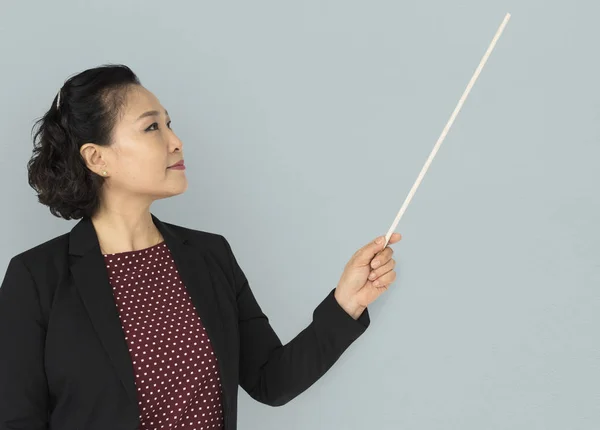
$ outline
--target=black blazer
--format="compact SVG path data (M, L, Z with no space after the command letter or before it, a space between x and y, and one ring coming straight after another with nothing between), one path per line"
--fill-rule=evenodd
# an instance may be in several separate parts
M132 364L95 230L90 218L83 218L69 232L14 256L10 261L0 289L0 430L16 429L27 430L49 429L66 430L134 430L138 428L140 416ZM191 229L160 221L152 214L153 220L171 251L180 275L213 344L218 361L222 385L225 430L236 430L238 385L259 402L273 406L283 405L311 386L334 364L347 347L365 331L370 321L367 309L356 321L340 307L331 291L314 310L312 322L287 344L283 345L257 302L228 242L222 235Z

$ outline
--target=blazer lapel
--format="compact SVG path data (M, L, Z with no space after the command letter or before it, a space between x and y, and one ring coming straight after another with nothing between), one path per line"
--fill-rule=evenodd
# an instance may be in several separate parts
M90 218L86 217L80 220L73 228L70 235L69 250L71 261L71 273L93 325L130 398L137 403L137 395L133 365L121 323L96 232ZM220 369L224 390L232 383L229 371L230 367L225 361L227 357L227 344L223 335L224 325L220 314L215 290L208 269L203 248L192 247L187 238L167 224L152 215L153 221L161 233L172 255L181 278L211 340Z
M69 253L71 257L71 272L77 288L94 327L130 398L137 403L137 396L133 366L115 302L104 260L93 224L89 218L84 218L71 229L69 244Z
M161 221L152 215L153 221L163 236L178 269L181 279L184 284L194 306L210 339L217 361L222 381L222 388L224 392L224 408L228 407L227 401L230 387L237 387L237 380L233 380L232 367L236 364L229 361L227 341L224 334L224 319L220 311L220 302L215 288L219 286L213 283L205 257L208 250L200 244L193 245L170 225Z

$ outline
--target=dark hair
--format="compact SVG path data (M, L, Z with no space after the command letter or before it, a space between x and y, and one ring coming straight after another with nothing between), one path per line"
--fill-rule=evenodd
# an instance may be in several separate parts
M139 79L128 66L110 64L86 70L68 79L55 98L50 109L34 123L32 133L39 126L33 137L33 154L27 165L29 185L38 193L38 201L49 207L52 215L66 219L77 219L92 215L96 210L100 202L100 189L105 180L87 167L79 151L82 145L89 142L99 145L112 145L112 134L114 126L122 114L128 89L133 85L141 85Z

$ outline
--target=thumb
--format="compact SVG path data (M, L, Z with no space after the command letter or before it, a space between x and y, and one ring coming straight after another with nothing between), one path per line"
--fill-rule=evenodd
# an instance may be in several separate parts
M369 265L372 260L376 254L380 251L384 249L385 236L380 236L375 239L357 251L354 260L357 265Z

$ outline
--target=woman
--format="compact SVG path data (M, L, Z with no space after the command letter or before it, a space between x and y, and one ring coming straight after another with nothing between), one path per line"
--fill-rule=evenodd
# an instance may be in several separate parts
M338 284L314 310L312 322L290 342L283 346L257 302L227 240L224 236L163 222L149 211L152 201L179 194L187 189L182 143L170 127L168 112L127 66L109 65L84 71L65 82L49 110L37 123L32 160L28 164L30 184L54 216L80 220L71 231L12 257L0 289L0 429L114 430L119 429L236 429L238 384L257 401L274 406L284 405L318 380L370 323L367 307L395 280L393 250L376 240L358 250L347 264ZM399 242L401 236L394 233L389 243Z

